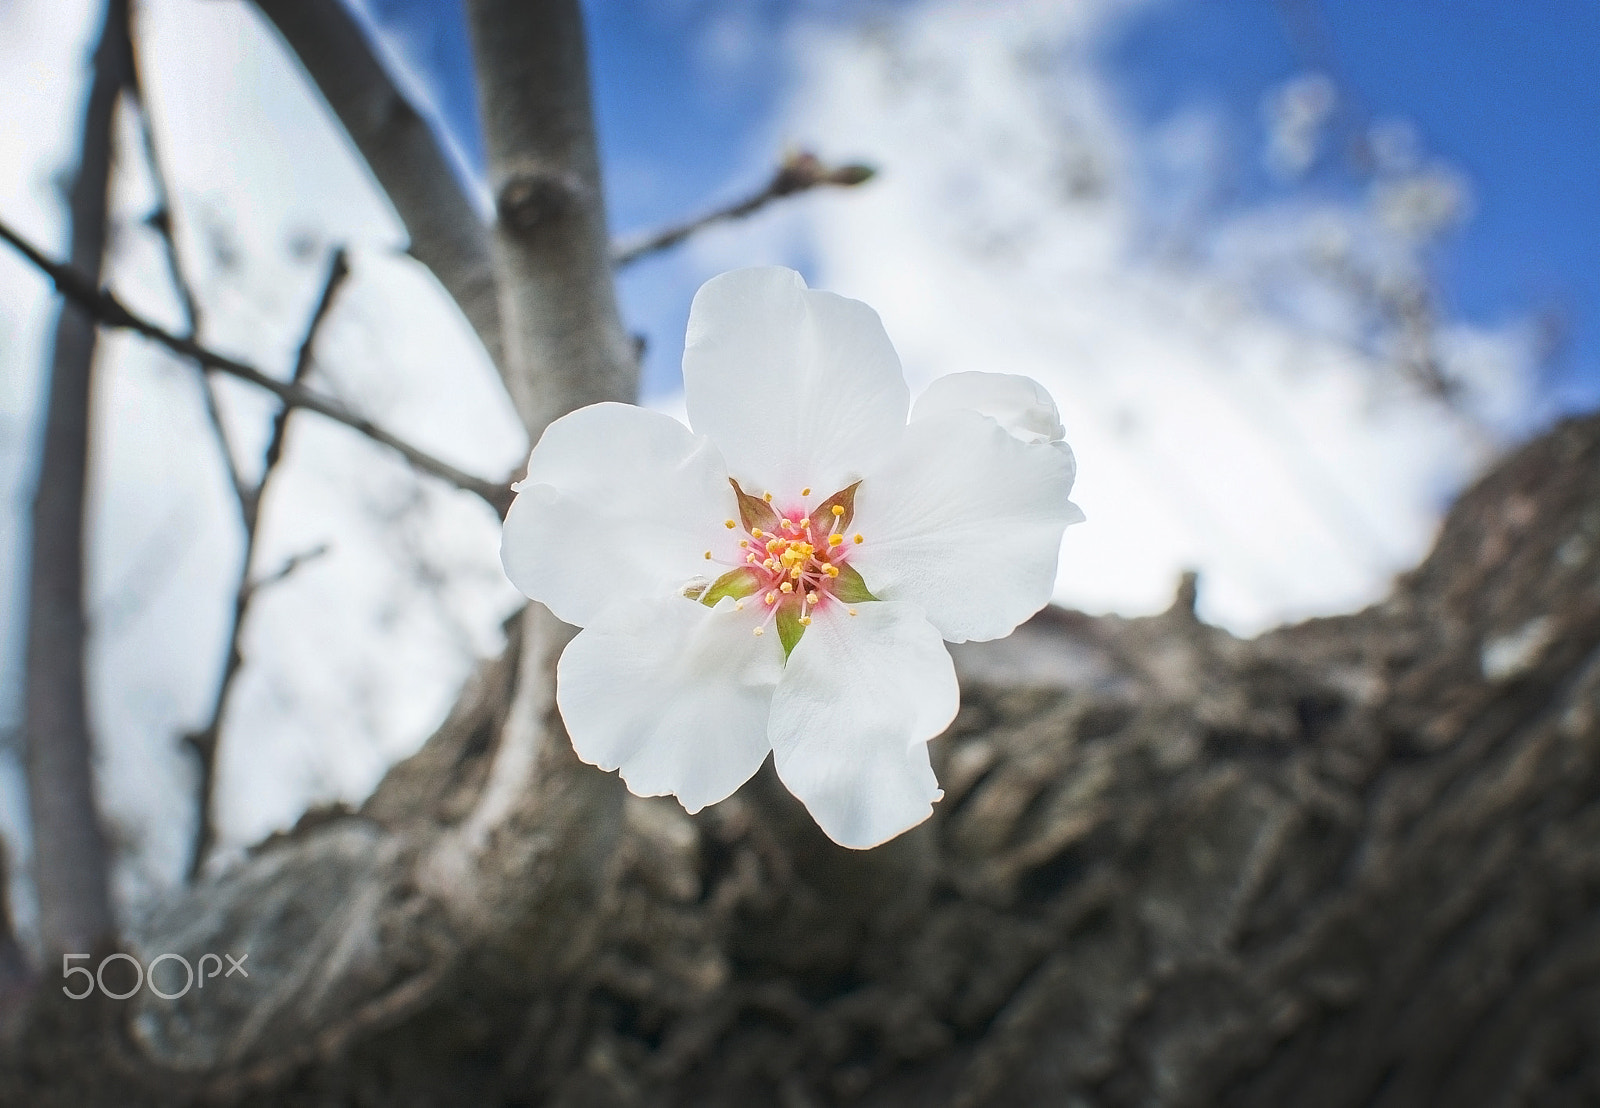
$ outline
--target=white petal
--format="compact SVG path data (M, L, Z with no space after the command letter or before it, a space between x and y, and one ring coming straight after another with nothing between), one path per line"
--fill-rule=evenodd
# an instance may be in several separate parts
M698 291L691 307L683 365L687 410L694 430L709 435L723 452L731 474L755 496L770 490L786 501L808 485L825 496L855 481L870 469L873 459L897 440L906 422L910 398L898 359L877 314L864 304L831 293L808 289L798 272L772 267L732 271L711 279Z
M777 634L753 635L760 614L737 609L727 597L713 609L679 596L648 601L610 606L566 647L557 666L557 703L579 758L606 770L619 769L630 791L640 796L674 794L691 814L728 797L756 772L770 749L766 724L772 697L784 664Z
M947 640L956 642L1000 638L1045 605L1051 595L1064 527L1084 517L1069 498L1075 471L1070 447L1060 442L1026 445L990 419L971 411L949 411L912 422L897 451L859 486L852 529L865 537L850 559L876 597L916 603Z
M926 741L944 730L959 707L959 692L951 659L938 633L913 605L888 602L859 604L853 617L836 601L818 610L790 657L772 703L770 731L777 774L832 840L843 846L864 849L887 841L929 817L932 803L943 796L929 762Z
M913 421L955 410L971 410L992 417L1008 432L1025 443L1045 443L1062 440L1065 434L1055 403L1043 386L1026 376L981 372L960 372L937 378L917 399L912 410Z
M583 627L612 601L672 595L694 576L716 577L723 567L704 558L707 550L730 563L736 560L738 537L723 524L737 515L736 503L720 454L712 444L667 415L623 404L605 403L585 407L551 423L532 452L527 475L504 523L501 553L506 575L525 594L547 605L560 619Z

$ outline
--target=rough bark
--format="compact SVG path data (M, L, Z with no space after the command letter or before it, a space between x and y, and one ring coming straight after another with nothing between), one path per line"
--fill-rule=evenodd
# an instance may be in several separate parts
M392 203L410 238L410 253L432 271L463 312L496 366L504 366L500 318L490 254L489 231L431 129L392 80L343 0L256 0L256 6L275 26L308 73Z
M85 688L84 513L88 466L90 398L96 339L94 320L76 304L64 301L56 327L40 467L33 505L24 692L26 763L43 948L49 953L91 950L113 938L106 849L94 793L91 734ZM127 0L108 0L79 144L80 160L70 194L71 264L92 281L98 281L106 244L108 191L112 157L112 128L117 99L131 77Z
M831 847L766 772L736 797L690 820L669 801L629 801L615 851L592 857L604 893L597 908L560 913L557 895L516 895L527 871L508 862L489 943L438 909L375 900L372 877L472 822L505 745L527 659L515 651L484 666L451 719L356 812L326 813L171 905L141 938L145 953L249 950L252 977L171 1003L144 996L113 1016L51 1000L46 989L0 1075L0 1102L57 1103L716 1105L1586 1105L1600 1100L1600 597L1600 415L1567 422L1517 453L1456 505L1431 556L1379 606L1242 641L1197 621L1184 602L1162 617L1131 620L1049 611L1004 642L957 647L965 706L933 752L947 796L914 841L863 855ZM410 955L387 966L387 986L358 995L344 966L378 943ZM897 848L932 860L919 874L894 855Z

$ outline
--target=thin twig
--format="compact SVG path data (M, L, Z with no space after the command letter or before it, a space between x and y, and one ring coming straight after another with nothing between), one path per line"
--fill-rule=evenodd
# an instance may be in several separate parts
M321 544L291 556L277 569L264 577L250 581L245 587L252 598L261 592L283 582L299 569L325 555L330 551L331 547L326 544Z
M160 237L170 283L183 309L185 328L183 337L197 341L200 335L202 315L194 287L187 274L177 242L174 223L176 215L172 189L156 136L150 106L144 95L137 42L135 40L128 93L137 105L140 135L155 194L156 208L144 222ZM228 479L242 517L249 512L249 488L242 473L220 406L210 370L204 370L198 378L205 411L220 451Z
M775 200L823 186L853 187L869 181L876 173L871 167L857 164L829 167L813 154L802 151L787 156L767 184L752 195L732 204L613 247L612 263L615 268L623 268L651 254L665 250L680 243L707 226L749 216Z
M296 384L282 382L248 364L178 336L126 308L113 294L96 286L71 267L52 260L0 220L0 240L4 240L52 280L59 292L82 307L103 326L132 330L182 356L268 391L289 406L307 409L346 426L400 454L417 469L480 497L503 517L514 495L508 486L465 473L350 411L341 402Z
M256 580L252 577L259 536L260 505L283 456L283 447L292 406L285 404L275 415L259 481L252 488L241 487L239 497L244 529L244 545L223 668L208 721L202 727L183 736L200 763L197 784L197 817L188 870L190 881L197 877L215 842L216 830L213 813L216 760L231 695L243 661L241 638L251 604L260 589L282 580L300 566L325 552L325 546L292 558L285 566L268 578ZM313 363L315 345L338 293L350 272L343 248L335 250L322 291L300 344L291 384L301 386Z

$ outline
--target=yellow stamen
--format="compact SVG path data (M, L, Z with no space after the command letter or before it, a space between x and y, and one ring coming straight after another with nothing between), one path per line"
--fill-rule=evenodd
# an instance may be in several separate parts
M762 636L764 633L764 629L761 627L756 627L754 630L754 636Z
M808 487L801 490L802 497L808 497L811 493L812 490Z
M735 520L729 519L725 521L725 527L729 529L733 529L736 525Z
M744 607L744 602L741 600L736 600L735 609L737 611L742 611Z
M828 540L830 547L835 547L843 543L843 537L838 534L831 534Z
M704 560L711 560L712 556L712 552L708 550L704 552Z
M793 589L793 585L790 582L786 581L779 586L779 591L786 595L792 593Z
M759 528L752 528L751 531L752 536L756 538L760 538L764 536L762 532Z
M764 493L763 498L766 502L770 503L773 499L773 495L770 491Z
M812 621L810 616L804 616L799 619L799 623L803 626L809 626Z
M853 617L858 615L858 611L852 608L848 610L848 614Z
M859 532L853 536L853 543L857 544L861 544L863 541L863 537Z
M741 540L739 544L741 548L748 548L750 544L748 540Z
M824 573L831 578L837 578L840 572L837 566L830 564L824 566Z
M814 606L817 602L817 593L813 592L808 593L806 598L808 603Z
M845 511L844 506L835 504L831 509L832 513L835 517L842 517Z
M802 576L802 571L800 567L796 567L790 570L790 578L797 580Z
M769 605L775 603L777 596L776 592L769 591L764 598L764 602Z

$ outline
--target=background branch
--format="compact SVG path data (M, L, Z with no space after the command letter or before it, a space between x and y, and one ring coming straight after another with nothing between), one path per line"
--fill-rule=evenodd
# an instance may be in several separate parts
M306 562L326 552L324 547L291 559L268 579L253 579L262 500L283 456L283 447L292 406L285 404L276 414L265 452L261 477L253 487L239 486L244 533L244 544L221 675L206 724L184 735L184 741L196 755L199 771L196 783L196 821L187 872L191 882L199 874L216 841L216 827L213 813L217 754L231 694L243 663L241 636L252 602L262 587L282 580ZM311 370L316 339L349 272L345 251L335 250L323 288L300 345L290 384L299 386ZM229 449L224 436L221 443L225 452Z
M42 943L46 954L90 951L115 939L109 886L109 863L95 795L85 673L84 537L92 373L97 335L92 315L80 303L63 302L55 333L43 444L33 508L26 642L24 707L27 773ZM114 118L117 99L132 77L128 0L108 0L81 132L79 163L70 195L71 265L91 287L98 279L105 251Z
M767 184L744 199L693 218L618 244L613 248L612 261L617 268L623 268L647 256L676 246L702 229L719 223L748 217L776 200L825 186L853 187L865 183L876 174L873 168L859 163L828 167L815 155L805 150L787 155Z
M414 107L394 83L358 23L341 0L256 0L256 7L272 22L308 73L392 203L409 236L411 255L430 268L463 312L497 367L504 365L499 312L490 257L489 232L439 141Z
M4 223L0 221L0 240L4 240L52 279L59 292L85 310L89 319L107 326L132 330L207 368L214 369L268 391L290 406L310 410L344 425L399 453L415 468L480 497L503 517L513 495L507 485L475 477L433 456L349 410L343 403L294 383L282 382L250 365L179 336L134 313L109 292L98 287L74 267L54 261Z

